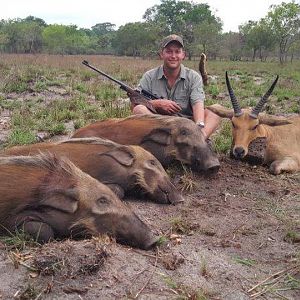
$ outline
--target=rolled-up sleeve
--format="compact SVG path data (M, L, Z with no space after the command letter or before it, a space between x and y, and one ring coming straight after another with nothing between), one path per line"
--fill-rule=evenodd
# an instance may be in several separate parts
M193 72L192 76L191 77L191 85L190 98L190 102L192 106L196 103L199 102L204 102L205 98L205 94L203 88L203 84L201 76L196 72Z

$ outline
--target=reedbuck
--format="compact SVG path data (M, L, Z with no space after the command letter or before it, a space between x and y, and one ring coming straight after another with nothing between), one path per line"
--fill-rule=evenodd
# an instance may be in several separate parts
M248 154L248 147L251 142L258 138L266 138L266 148L264 156L264 164L270 165L270 172L274 174L279 174L282 172L294 172L300 170L300 115L287 118L260 113L264 105L267 101L273 90L278 80L278 75L269 89L252 110L248 109L241 109L239 103L236 98L230 84L227 72L226 73L226 83L233 108L233 110L229 109L217 104L207 107L212 111L221 117L231 119L232 124L233 144L233 155L237 158L242 159Z

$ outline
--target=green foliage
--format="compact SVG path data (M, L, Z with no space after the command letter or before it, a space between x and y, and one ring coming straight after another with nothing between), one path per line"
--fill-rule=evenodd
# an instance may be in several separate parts
M30 144L36 142L36 138L33 132L29 131L25 129L23 130L17 127L12 130L8 137L8 141L7 142L8 146L21 145Z
M47 89L47 84L44 80L41 80L37 81L34 85L34 90L38 92L39 92L43 91Z
M293 1L289 3L283 2L279 5L272 5L270 10L266 18L266 22L271 30L275 35L276 40L279 48L280 54L280 62L282 63L286 58L285 56L290 46L294 43L299 32L300 26L300 4L296 3Z
M121 89L117 89L115 85L109 84L104 84L100 86L95 90L95 99L104 103L108 100L114 100L121 97L122 91Z
M58 53L63 54L71 54L82 53L86 52L86 50L90 45L90 41L88 37L84 31L78 30L76 26L72 25L68 26L54 24L56 25L50 25L45 28L42 33L43 40L49 52L54 54Z
M299 114L300 112L300 107L299 103L293 103L287 111L288 112L292 113L296 113Z
M210 84L207 88L207 92L212 98L216 98L219 94L219 89L218 85L214 84ZM207 103L206 103L206 105L211 105Z
M157 242L156 243L157 246L160 246L164 244L168 241L167 237L163 236L160 236Z
M16 93L20 93L25 92L28 88L28 84L21 79L23 78L17 77L15 79L7 81L4 85L3 90L6 93L11 93L15 92Z
M220 128L218 134L216 134L213 136L214 148L217 153L226 153L228 154L231 148L232 140L232 133L231 135L232 127L231 122L227 121L229 120L225 120L221 123Z
M3 49L3 50L14 53L20 53L18 52L29 53L35 53L41 51L42 45L42 38L41 33L44 25L37 19L29 17L25 19L17 19L9 20L3 23L0 32L0 43Z
M87 92L87 88L84 84L80 83L78 83L75 87L75 89L83 93L86 93Z
M52 135L59 135L66 134L66 128L64 124L58 123L59 124L55 124L50 128L49 129L49 133Z
M175 299L185 300L189 299L200 300L205 300L209 299L207 293L201 289L199 290L194 290L193 288L189 287L177 282L172 278L169 276L163 275L163 279L166 285L171 289L175 291L176 291L177 298Z
M156 44L157 35L155 31L156 31L156 27L154 25L140 22L133 23L129 23L125 25L120 27L115 36L114 41L113 39L112 44L116 49L118 54L122 55L139 56L147 49L149 52L153 51L157 51L158 47Z
M13 250L17 250L21 251L28 247L36 247L40 245L40 244L33 240L33 238L27 234L22 230L19 230L13 233L9 232L5 235L0 237L0 241L5 245L5 247L11 251Z
M160 3L147 9L143 17L145 22L128 23L115 30L115 24L108 22L94 24L91 29L79 28L75 25L46 24L44 20L31 16L21 19L0 20L0 51L11 53L29 53L72 54L116 54L129 56L156 57L162 37L172 33L180 34L184 39L187 56L190 60L204 51L210 59L225 58L235 61L245 59L249 60L258 57L264 62L268 57L277 55L279 48L280 62L286 61L288 53L292 60L299 55L300 47L299 29L300 25L300 5L294 1L288 3L283 2L279 5L272 5L264 18L256 22L250 20L244 24L240 25L239 32L227 32L222 34L222 20L215 16L209 4L190 1L172 0L161 0ZM21 90L25 88L12 87L12 90ZM43 86L38 86L37 90L43 89Z
M245 40L247 48L253 50L252 61L255 61L256 55L259 54L261 60L264 60L263 51L268 51L273 49L276 41L275 33L271 30L265 20L266 19L261 19L259 22L249 21L245 24L239 27L240 32Z
M251 259L236 257L235 256L234 261L238 263L246 266L250 266L250 267L254 265L255 263L256 265L256 261Z
M185 41L185 48L190 59L194 53L195 45L195 41L203 45L202 51L206 51L209 44L212 50L214 45L216 45L217 36L221 32L222 24L220 20L215 16L213 14L208 4L198 4L188 1L166 0L162 0L160 4L153 6L145 11L144 18L148 23L157 24L160 26L162 35L166 35L172 33L176 33L182 35Z

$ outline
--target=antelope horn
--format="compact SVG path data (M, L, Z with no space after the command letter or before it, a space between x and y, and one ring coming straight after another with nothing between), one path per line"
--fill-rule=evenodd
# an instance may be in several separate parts
M227 87L230 97L231 101L234 111L234 115L237 116L237 117L242 115L243 113L235 96L230 84L228 76L228 72L226 70L226 83Z
M260 113L264 105L267 101L272 92L276 85L279 77L277 74L276 78L269 89L265 94L260 100L257 104L252 110L250 114L251 117L253 118L257 118L259 113Z

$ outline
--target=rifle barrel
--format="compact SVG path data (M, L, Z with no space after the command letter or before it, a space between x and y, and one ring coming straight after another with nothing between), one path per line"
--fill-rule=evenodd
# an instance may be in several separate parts
M120 85L120 86L130 90L132 90L132 88L131 88L122 82L112 77L104 72L99 70L88 63L89 62L85 60L81 62L83 63L81 64L83 64L88 67L102 75L107 78L111 80Z

